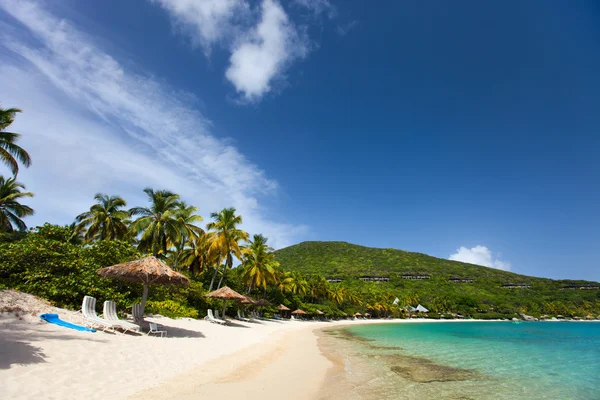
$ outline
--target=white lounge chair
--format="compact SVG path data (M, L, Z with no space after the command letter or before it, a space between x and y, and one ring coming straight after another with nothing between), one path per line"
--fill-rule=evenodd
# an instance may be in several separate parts
M212 308L207 310L207 317L206 315L205 319L212 323L225 324L226 324L226 321L219 319L215 318L215 317L213 314Z
M103 315L106 320L120 325L127 331L140 331L140 326L136 324L123 320L119 319L116 312L116 302L108 300L104 302L103 309Z
M163 337L167 335L167 331L166 330L165 331L163 326L155 323L150 322L149 324L150 328L148 335L153 334L160 334L161 337Z
M226 321L225 318L222 318L219 313L219 310L218 309L214 309L214 316L217 320L221 320Z
M238 308L237 315L237 319L241 321L247 322L251 322L250 319L244 317L242 313L241 313L239 309Z
M101 318L96 314L95 307L96 303L96 299L90 296L84 296L82 307L82 314L85 322L92 327L96 327L104 331L110 329L114 330L122 326L115 323Z

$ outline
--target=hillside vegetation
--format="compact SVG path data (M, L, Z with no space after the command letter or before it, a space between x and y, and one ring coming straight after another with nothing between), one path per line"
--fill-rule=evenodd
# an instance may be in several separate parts
M577 280L555 280L526 276L486 267L442 259L423 254L393 249L372 248L341 242L304 242L274 252L277 260L285 271L296 271L306 275L316 275L343 279L341 285L357 289L369 290L374 285L385 291L390 291L397 297L417 298L424 304L444 303L447 309L471 313L495 313L510 314L516 312L558 314L569 315L600 312L597 308L600 303L600 290L560 290L566 285L597 285L596 282ZM372 276L389 277L389 282L361 282L360 276ZM403 274L427 274L431 278L426 280L410 280L401 278ZM501 286L510 283L531 284L529 289L508 289ZM473 283L456 283L447 281L450 277L473 278Z

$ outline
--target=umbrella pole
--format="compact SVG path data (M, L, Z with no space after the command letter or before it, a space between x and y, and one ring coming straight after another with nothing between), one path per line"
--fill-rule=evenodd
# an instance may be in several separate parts
M227 300L225 298L223 301L223 319L225 319L226 303Z
M143 285L143 291L141 307L142 319L145 313L145 307L147 299L148 293L148 285L149 284L145 283Z

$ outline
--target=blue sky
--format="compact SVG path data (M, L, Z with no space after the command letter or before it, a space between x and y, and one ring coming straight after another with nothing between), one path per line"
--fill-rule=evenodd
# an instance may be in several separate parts
M600 8L596 2L509 1L494 5L479 1L395 2L300 0L209 0L66 1L0 0L0 103L25 109L14 125L34 160L33 166L18 176L37 197L30 203L38 212L27 223L67 223L90 206L95 192L123 195L132 206L144 204L143 187L169 188L200 208L202 216L231 204L242 213L247 231L265 233L276 248L307 240L341 240L369 246L398 248L540 276L600 280L600 211L600 133Z

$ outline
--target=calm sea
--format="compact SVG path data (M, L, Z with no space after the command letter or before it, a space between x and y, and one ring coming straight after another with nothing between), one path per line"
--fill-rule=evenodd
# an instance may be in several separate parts
M327 331L321 339L325 352L338 363L338 372L329 377L323 398L367 399L394 398L421 399L587 399L600 399L600 322L531 322L516 324L509 322L442 322L438 323L419 323L360 325Z

